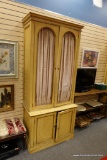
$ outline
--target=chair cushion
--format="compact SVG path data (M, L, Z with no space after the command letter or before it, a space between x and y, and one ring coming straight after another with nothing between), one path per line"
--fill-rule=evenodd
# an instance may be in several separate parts
M10 119L5 119L0 121L0 137L5 137L9 135L15 135L23 133L27 132L26 131L26 129L21 119L19 118L12 118Z

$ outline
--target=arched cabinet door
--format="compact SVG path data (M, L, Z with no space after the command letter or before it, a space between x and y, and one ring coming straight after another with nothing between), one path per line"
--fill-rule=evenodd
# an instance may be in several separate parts
M43 23L36 22L35 25L35 45L34 43L35 48L34 61L34 83L35 81L33 88L34 103L36 107L41 108L48 108L53 106L54 96L54 90L55 72L56 65L55 58L57 52L58 44L58 39L59 27L56 26Z
M60 28L59 43L59 54L57 66L57 85L56 90L55 105L57 106L72 103L73 101L73 97L75 82L76 63L76 57L78 38L78 32L72 29L62 27Z

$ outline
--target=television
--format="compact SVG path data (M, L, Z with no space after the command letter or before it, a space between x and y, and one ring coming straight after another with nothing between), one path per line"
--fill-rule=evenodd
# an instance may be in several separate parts
M76 83L75 92L83 92L91 90L93 87L94 89L94 86L96 74L97 69L95 68L78 68L77 70Z

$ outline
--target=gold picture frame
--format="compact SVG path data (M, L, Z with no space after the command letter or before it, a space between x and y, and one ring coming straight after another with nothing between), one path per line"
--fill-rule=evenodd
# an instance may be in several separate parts
M0 85L0 112L4 112L14 110L14 85Z
M98 66L99 55L100 51L96 49L84 48L83 49L82 59L81 66L83 68L97 68Z
M0 40L0 79L7 78L18 78L18 43L14 41L10 41Z

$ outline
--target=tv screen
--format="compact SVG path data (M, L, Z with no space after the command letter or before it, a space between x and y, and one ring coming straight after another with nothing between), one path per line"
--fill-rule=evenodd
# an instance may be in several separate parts
M78 68L77 70L76 85L75 91L78 92L84 92L89 90L93 88L94 88L95 79L96 75L96 69L92 68L94 69L90 68Z

